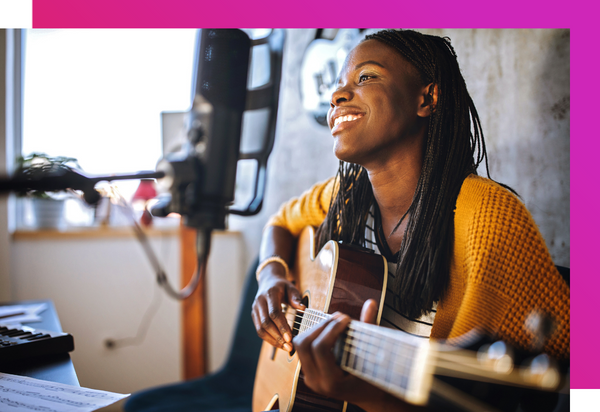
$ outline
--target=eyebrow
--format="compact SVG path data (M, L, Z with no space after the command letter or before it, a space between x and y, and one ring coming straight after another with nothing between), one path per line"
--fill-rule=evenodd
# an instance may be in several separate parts
M372 60L368 60L360 63L355 66L354 70L357 70L362 67L369 64L376 65L382 68L385 68L382 64L376 61ZM336 77L335 82L334 84L338 84L340 80L340 76Z
M360 68L366 65L373 64L371 65L376 65L382 68L386 68L383 65L376 61L372 60L368 60L360 63L355 66L355 70Z

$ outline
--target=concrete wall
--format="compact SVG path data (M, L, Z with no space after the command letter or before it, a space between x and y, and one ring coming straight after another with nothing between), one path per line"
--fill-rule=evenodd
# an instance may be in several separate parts
M480 116L486 138L492 178L509 185L517 191L537 222L556 263L565 266L570 265L569 184L569 123L570 115L569 70L570 34L568 30L422 30L428 33L450 37L455 48L463 74ZM231 225L244 231L249 258L257 255L261 230L269 215L275 212L283 201L300 194L314 183L334 175L337 168L337 161L332 152L332 139L328 129L317 124L302 109L299 92L299 75L303 52L314 36L314 30L289 30L287 39L277 139L269 164L267 195L264 210L259 216L243 220L231 217Z
M556 264L570 267L570 58L570 30L430 30L432 34L450 37L457 53L463 74L481 118L489 155L491 177L506 184L516 190L536 221ZM485 175L485 170L479 170L480 175Z

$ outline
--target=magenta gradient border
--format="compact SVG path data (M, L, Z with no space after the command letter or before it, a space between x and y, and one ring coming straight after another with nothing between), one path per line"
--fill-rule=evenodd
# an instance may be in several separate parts
M596 247L600 226L597 210L600 196L594 189L597 156L600 140L592 124L598 113L594 105L598 95L598 83L594 74L598 69L598 50L593 43L597 35L596 8L582 1L559 2L555 1L535 2L509 0L496 3L476 1L445 2L433 1L408 4L389 0L385 2L361 1L331 2L313 1L305 2L259 1L202 2L198 0L144 0L33 0L33 28L184 28L207 27L281 27L294 28L317 27L363 27L542 28L571 28L571 215L572 320L572 366L571 389L600 388L600 355L593 349L600 336L600 332L593 322L585 321L585 314L595 313L600 281L597 268L592 264L600 254Z

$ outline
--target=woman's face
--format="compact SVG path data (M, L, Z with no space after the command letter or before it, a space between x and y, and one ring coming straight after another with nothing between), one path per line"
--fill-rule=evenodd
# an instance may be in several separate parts
M337 89L332 96L328 117L328 121L334 141L334 153L339 159L367 167L371 162L383 162L410 146L415 147L421 144L426 128L426 122L422 119L430 114L425 103L428 87L421 85L416 70L392 48L376 40L368 40L361 43L350 52L339 75Z

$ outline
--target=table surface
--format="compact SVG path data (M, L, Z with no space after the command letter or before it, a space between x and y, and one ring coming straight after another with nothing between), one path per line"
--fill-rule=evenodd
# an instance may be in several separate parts
M7 373L56 382L76 386L80 386L74 367L69 354L64 354L43 356L27 359L14 364L4 365L0 365L0 372ZM22 304L47 303L47 309L39 314L42 318L42 322L29 323L23 324L33 328L58 332L63 332L54 304L49 300L44 300L40 301L25 301L6 303L0 305L13 305Z

